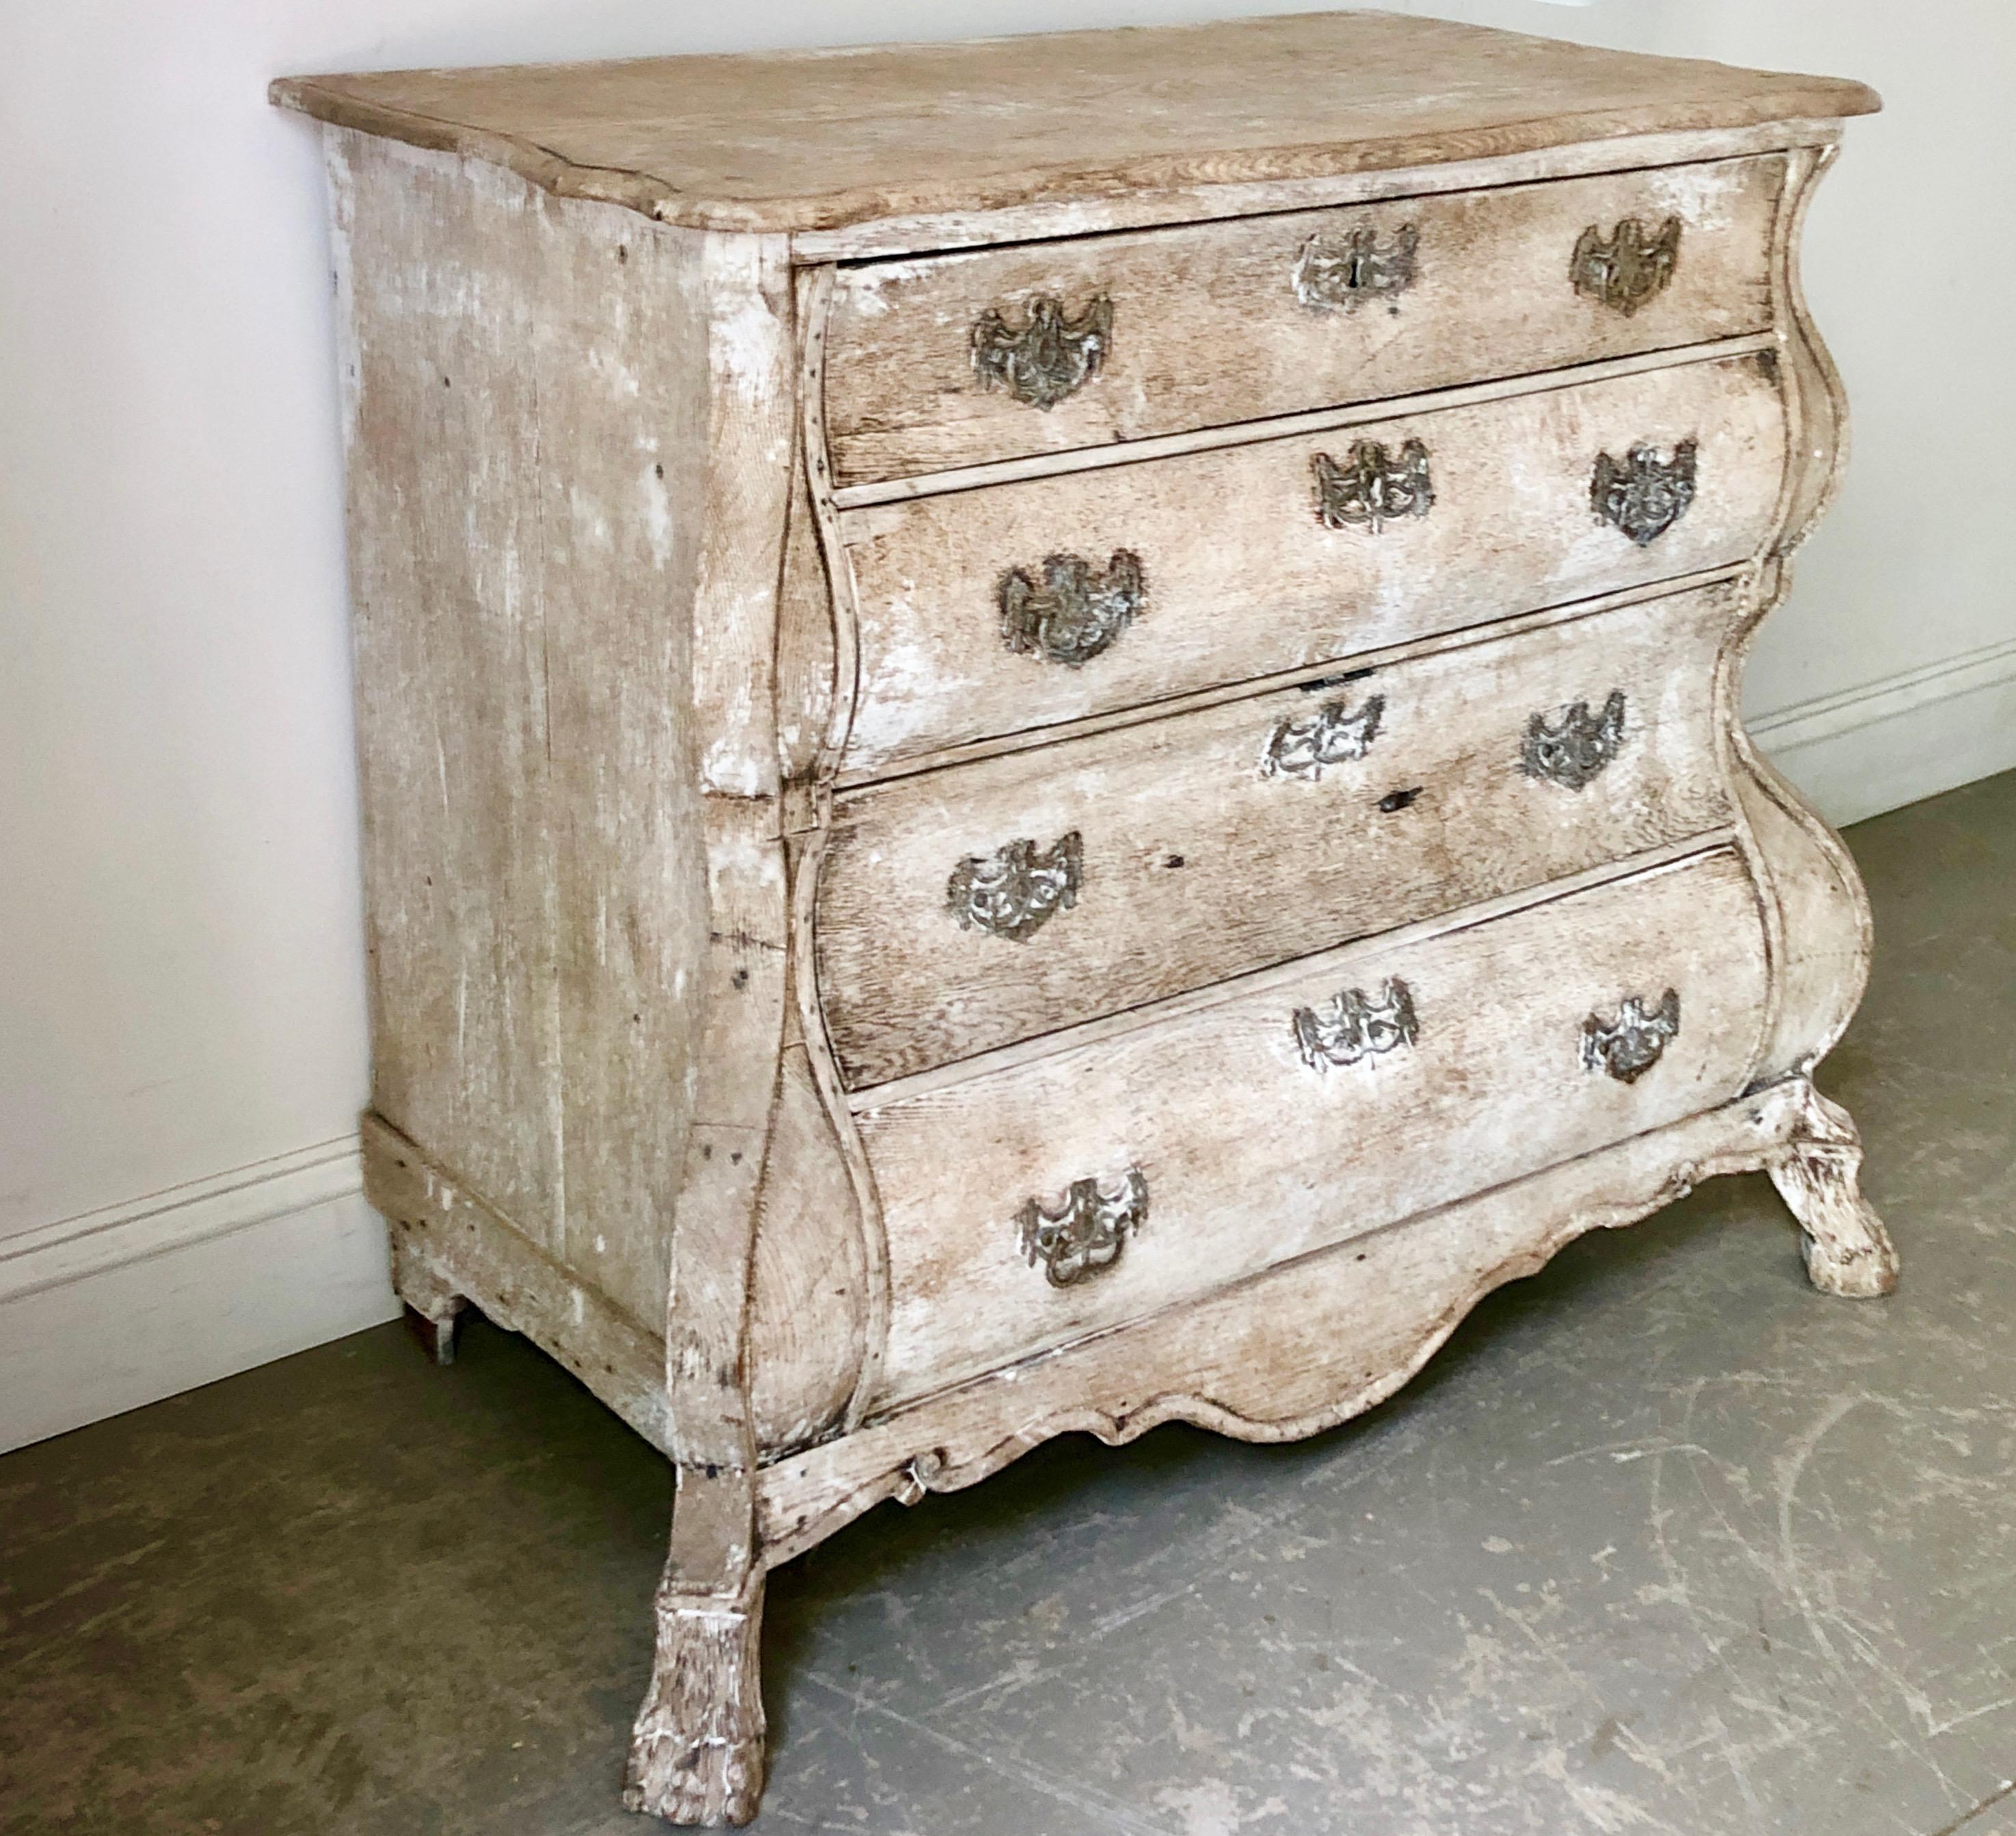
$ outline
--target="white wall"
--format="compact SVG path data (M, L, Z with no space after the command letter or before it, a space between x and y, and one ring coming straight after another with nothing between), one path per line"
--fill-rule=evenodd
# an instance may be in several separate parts
M265 106L264 83L281 72L704 50L1134 23L1292 9L1290 0L794 0L738 9L625 0L68 1L0 18L0 1444L33 1438L390 1315L375 1224L357 1197L351 1135L366 1070L326 236L313 130ZM2016 186L2016 9L1996 0L1607 0L1572 9L1536 0L1389 1L1409 9L1649 49L1860 75L1885 91L1892 112L1857 126L1810 227L1809 287L1857 402L1860 446L1847 492L1802 561L1796 596L1760 642L1749 697L1762 733L1838 818L1856 816L2016 762L2016 542L2000 439L2016 398L2016 344L2000 332L2013 268L2005 228Z

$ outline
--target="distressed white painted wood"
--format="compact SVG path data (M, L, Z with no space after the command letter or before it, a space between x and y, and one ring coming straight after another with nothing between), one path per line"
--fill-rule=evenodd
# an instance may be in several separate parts
M1514 397L1306 434L848 511L840 519L858 606L859 668L845 763L853 775L873 775L914 754L1330 660L1502 614L1743 561L1768 539L1787 463L1784 403L1768 365L1756 356L1672 366L1569 387L1558 376ZM1010 647L1003 634L1003 578L1017 568L1039 583L1048 556L1072 555L1103 571L1120 552L1139 557L1141 610L1107 649L1076 667ZM1669 453L1689 439L1698 443L1694 500L1672 527L1642 547L1592 511L1593 471L1600 456L1647 445ZM1315 467L1319 455L1342 464L1360 441L1399 456L1413 440L1424 448L1435 501L1424 514L1390 517L1380 529L1325 527L1317 514Z
M1056 1432L1122 1439L1178 1417L1258 1440L1314 1432L1389 1395L1480 1295L1590 1227L1626 1223L1714 1172L1768 1169L1800 1223L1818 1286L1874 1295L1895 1280L1895 1251L1859 1192L1854 1125L1811 1084L1867 973L1867 910L1841 844L1757 759L1735 716L1742 650L1835 478L1846 411L1795 275L1800 217L1860 85L1631 57L1357 11L1239 24L794 57L292 81L275 97L332 124L376 1067L364 1141L368 1192L392 1224L394 1283L443 1354L470 1304L542 1344L675 1463L678 1498L625 1801L682 1823L747 1820L763 1777L759 1642L765 1574L878 1501L970 1483Z
M1118 1445L1165 1422L1180 1420L1256 1442L1293 1440L1334 1427L1387 1399L1417 1372L1479 1298L1503 1283L1535 1272L1564 1244L1590 1229L1620 1227L1683 1197L1702 1179L1766 1166L1787 1150L1812 1085L1792 1078L1671 1126L1625 1140L1409 1222L1271 1268L1197 1301L885 1412L863 1429L769 1468L762 1489L760 1531L775 1561L799 1554L886 1498L909 1503L976 1482L1057 1433L1085 1432Z
M1739 337L1770 323L1769 252L1786 163L1777 155L1196 225L851 267L841 272L830 321L826 416L837 483L842 487L1039 452L1059 452L1460 385L1481 376L1513 374ZM1067 399L1039 412L1002 389L975 390L970 334L989 310L1018 318L1046 294L1075 312L1097 297L1112 304L1111 346L1096 376ZM1674 221L1688 255L1669 286L1628 314L1575 287L1572 257L1586 229L1611 232L1628 218L1656 231ZM1370 238L1375 257L1406 250L1404 285L1366 298L1313 284L1310 261L1345 251L1354 237Z
M1750 877L1733 851L1722 851L1396 947L1377 940L1317 956L1175 1018L905 1096L859 1117L884 1207L894 1298L882 1400L892 1402L1186 1301L1265 1268L1729 1100L1743 1088L1759 1042L1765 994L1764 942ZM1077 1179L1117 1183L1132 1170L1146 1183L1147 1215L1107 1270L1061 1288L1024 1250L1017 1215L1029 1199L1055 1206ZM1413 1014L1410 1037L1348 1063L1309 1062L1294 1021L1352 992L1389 1003L1399 983ZM1628 1084L1585 1060L1585 1023L1634 997L1655 1006L1669 988L1679 995L1679 1031L1652 1067Z
M827 1027L850 1082L868 1085L1327 948L1340 942L1683 840L1727 821L1731 802L1715 758L1715 658L1748 601L1727 586L1637 603L1381 668L1345 672L1190 713L920 774L836 797L817 913L818 967ZM960 860L1031 838L1046 849L1067 833L1079 836L1080 883L1073 903L1021 940L963 924L947 891ZM1615 759L1589 783L1573 790L1521 768L1530 724L1580 701L1600 708L1613 693L1625 698ZM1362 754L1327 765L1297 752L1298 738L1337 714L1370 727Z

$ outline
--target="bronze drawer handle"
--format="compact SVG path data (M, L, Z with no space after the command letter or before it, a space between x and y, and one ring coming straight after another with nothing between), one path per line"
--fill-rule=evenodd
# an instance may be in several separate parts
M1034 655L1075 668L1108 650L1144 607L1147 589L1141 558L1131 550L1114 550L1102 572L1082 556L1068 553L1053 554L1043 560L1040 583L1025 568L1011 568L1001 577L997 590L1002 634L1010 651Z
M1596 224L1583 230L1571 259L1571 279L1576 291L1628 316L1663 291L1670 283L1676 265L1683 228L1679 217L1669 216L1656 233L1650 233L1636 217L1622 219L1607 239Z
M1311 462L1316 482L1316 509L1319 520L1329 529L1360 528L1377 534L1388 520L1405 517L1426 517L1435 502L1427 450L1420 439L1409 439L1395 459L1381 442L1355 441L1341 466L1327 453L1318 452Z
M1015 398L1047 412L1096 376L1111 349L1114 308L1108 294L1095 293L1077 317L1067 315L1063 301L1054 294L1038 294L1028 301L1027 320L1019 326L1011 325L1000 308L988 308L975 322L970 335L970 358L975 373L984 388L1004 385Z
M1599 455L1592 474L1591 500L1594 513L1643 548L1658 538L1685 515L1694 499L1697 470L1697 441L1691 438L1679 443L1669 455L1651 445L1635 445L1622 462L1606 451Z
M1580 1061L1586 1071L1601 1070L1618 1081L1630 1085L1659 1060L1669 1042L1678 1035L1680 1021L1679 998L1676 988L1667 988L1658 1006L1649 1011L1636 995L1622 1000L1615 1021L1605 1021L1599 1013L1592 1012L1582 1023Z
M1529 719L1521 748L1521 769L1528 776L1554 783L1577 792L1598 776L1619 753L1625 735L1626 697L1620 689L1611 692L1600 714L1593 714L1586 700L1576 702L1558 711L1553 719L1536 712Z
M1075 830L1061 837L1049 850L1039 852L1034 840L1017 838L988 855L967 855L952 871L948 883L948 904L963 928L976 928L1017 941L1028 941L1057 911L1073 907L1082 884L1082 848L1081 833Z
M1112 1266L1120 1258L1128 1238L1139 1231L1147 1215L1148 1194L1145 1176L1138 1167L1129 1167L1118 1193L1104 1193L1096 1177L1073 1181L1059 1205L1053 1209L1034 1197L1023 1204L1017 1219L1021 1252L1032 1267L1040 1265L1052 1287L1069 1287Z
M1314 311L1352 310L1366 300L1392 301L1414 285L1419 238L1417 227L1409 223L1398 230L1388 247L1381 247L1375 229L1364 225L1343 235L1313 234L1301 246L1293 270L1293 290L1301 304Z
M1305 1006L1294 1010L1291 1024L1303 1062L1321 1073L1333 1066L1345 1066L1415 1043L1418 1026L1411 990L1406 981L1391 977L1383 982L1376 999L1356 987L1340 992L1323 1009Z
M1323 767L1355 761L1366 756L1377 736L1386 703L1384 697L1373 694L1354 711L1341 699L1324 704L1311 717L1280 721L1272 730L1259 768L1263 776L1287 776L1311 781L1319 779Z

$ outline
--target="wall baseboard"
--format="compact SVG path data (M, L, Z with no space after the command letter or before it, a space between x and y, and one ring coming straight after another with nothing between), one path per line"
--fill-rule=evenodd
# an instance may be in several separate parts
M2016 766L2016 639L1755 718L1748 722L1751 736L1776 765L1838 828Z
M0 1240L0 1452L63 1432L396 1317L383 1225L363 1199L358 1143L354 1135Z
M354 1134L142 1199L0 1240L0 1451L53 1435L396 1317L383 1224L362 1197L358 1141ZM2016 766L2016 639L1756 718L1749 725L1759 745L1838 826Z

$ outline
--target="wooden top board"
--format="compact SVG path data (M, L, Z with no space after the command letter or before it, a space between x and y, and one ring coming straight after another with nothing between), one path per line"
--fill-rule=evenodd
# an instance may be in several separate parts
M773 232L823 230L886 217L1003 208L1157 188L1307 178L1524 153L1595 139L1864 114L1881 104L1863 84L1610 51L1427 19L1352 11L933 44L283 79L272 85L274 102L331 123L494 161L557 193L606 200L693 227Z

